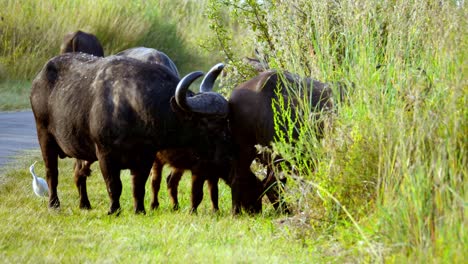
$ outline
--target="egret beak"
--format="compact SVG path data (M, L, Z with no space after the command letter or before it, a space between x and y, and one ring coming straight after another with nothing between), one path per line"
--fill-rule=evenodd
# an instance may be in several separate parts
M34 171L34 167L37 162L36 160L30 167L30 170L31 174L35 174Z

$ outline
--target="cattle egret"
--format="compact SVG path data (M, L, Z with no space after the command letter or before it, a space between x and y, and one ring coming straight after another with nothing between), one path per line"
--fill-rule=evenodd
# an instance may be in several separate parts
M48 196L48 185L46 181L42 178L37 176L34 171L34 167L37 161L30 166L30 173L32 174L33 178L32 182L33 190L36 195L40 197L43 197Z

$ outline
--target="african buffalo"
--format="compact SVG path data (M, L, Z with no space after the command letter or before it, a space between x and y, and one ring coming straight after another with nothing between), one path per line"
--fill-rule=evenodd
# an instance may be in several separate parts
M185 170L192 170L192 205L191 212L195 212L203 197L203 184L205 180L208 181L214 211L219 210L218 203L218 193L217 184L221 173L225 180L227 177L229 165L226 158L223 157L222 167L217 161L209 160L201 160L200 156L195 151L187 149L167 149L157 153L152 169L151 183L153 196L152 197L151 208L154 209L159 206L158 195L160 187L162 169L165 164L170 164L173 168L171 174L167 180L170 196L173 202L173 208L177 210L178 206L177 190L180 179ZM178 77L179 75L177 68L172 60L162 52L151 48L139 47L125 50L114 55L133 58L143 62L158 64L165 66ZM87 197L87 190L82 188L87 185L81 183L91 174L90 166L93 162L77 160L75 167L75 175L76 185L81 196ZM224 64L218 64L211 69L206 76L203 82L212 84L224 67ZM87 209L91 208L89 202L80 205L80 208ZM206 92L210 91L207 85L201 85ZM189 96L192 96L191 91L188 91ZM83 201L90 201L87 198Z
M291 120L294 120L294 112L296 105L294 97L289 94L287 86L302 86L303 94L312 98L312 106L318 110L326 110L332 108L331 90L328 85L308 78L302 79L290 73L281 74L275 71L265 71L248 81L236 86L229 99L229 123L235 147L235 155L231 177L231 183L234 213L239 213L242 207L251 212L259 212L261 208L260 198L264 190L269 190L272 183L277 182L271 166L279 160L271 160L270 155L257 155L256 145L269 146L274 140L276 135L273 112L273 106L277 111L281 111L273 101L283 100L284 104L291 108ZM250 167L255 157L268 167L267 177L262 184L251 171ZM271 190L265 193L277 209L280 202L277 192Z
M226 135L228 107L226 99L219 94L213 92L201 93L187 97L188 86L204 73L194 72L179 80L167 67L120 56L101 58L81 53L69 53L52 58L48 61L33 81L30 100L36 123L39 142L46 169L46 175L50 191L49 196L49 207L58 208L60 204L57 194L58 174L58 158L73 157L83 162L77 164L75 170L82 171L85 176L88 164L98 160L102 174L105 180L110 200L109 214L120 211L120 197L122 189L120 170L129 169L132 175L134 207L136 213L144 213L145 184L157 152L164 149L185 148L193 149L205 159L217 159L213 155L225 143ZM82 192L86 190L86 177L76 180L80 185L80 206L90 203ZM207 87L213 83L204 83Z
M138 47L125 50L114 55L117 56L123 56L133 58L143 62L150 63L159 64L167 67L173 73L179 78L179 74L177 68L174 63L167 55L160 51L150 48L142 47ZM80 208L85 209L91 209L91 206L87 197L86 183L86 177L91 175L91 168L92 162L79 160L77 158L75 165L75 183L78 189L80 196L86 198L82 199L83 203L80 204ZM156 160L153 166L157 166L160 162ZM154 167L152 171L155 171Z
M89 54L100 57L104 57L104 53L103 48L101 44L95 35L78 30L79 31L69 33L65 36L62 44L60 50L61 54L72 52L81 52Z
M155 49L143 47L137 47L122 51L114 55L117 56L124 56L132 58L137 59L144 62L161 64L167 67L179 78L179 73L177 68L174 62L163 52Z

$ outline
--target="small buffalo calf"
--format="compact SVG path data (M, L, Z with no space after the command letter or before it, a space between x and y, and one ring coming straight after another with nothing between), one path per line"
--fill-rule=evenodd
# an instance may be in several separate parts
M193 151L186 149L171 149L157 152L152 171L152 177L151 181L153 196L150 208L154 209L159 206L158 196L162 175L163 165L168 164L173 168L167 179L168 190L171 198L174 210L179 209L178 196L178 188L179 182L185 170L191 170L192 174L191 213L195 213L203 198L203 185L206 180L208 183L213 209L215 212L219 210L218 201L218 182L220 178L228 182L229 172L230 168L228 160L217 161L211 160L209 161L203 160Z

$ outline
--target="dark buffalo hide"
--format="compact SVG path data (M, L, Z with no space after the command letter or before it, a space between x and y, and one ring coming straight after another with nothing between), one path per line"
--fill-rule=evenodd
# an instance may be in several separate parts
M57 162L58 157L72 157L80 160L74 169L84 175L88 174L87 164L98 160L107 188L111 202L109 213L119 211L122 186L120 178L120 169L130 169L132 177L135 212L144 212L145 184L157 151L174 148L192 148L206 159L215 159L212 152L205 149L215 149L226 140L226 118L228 111L226 100L220 95L215 93L202 93L186 98L188 86L197 78L201 76L202 72L195 72L180 80L166 67L156 64L144 63L135 59L116 56L101 58L80 53L71 53L55 57L47 62L33 82L30 100L36 123L39 141L46 168L46 175L50 190L48 206L58 208L60 204L57 194L58 175ZM86 178L75 179L81 193L86 191ZM81 195L80 206L85 207L90 204L85 196Z

